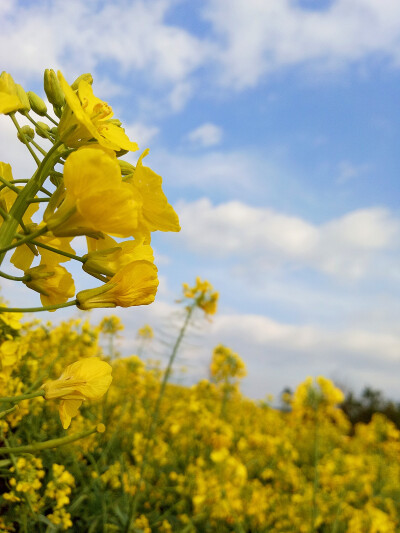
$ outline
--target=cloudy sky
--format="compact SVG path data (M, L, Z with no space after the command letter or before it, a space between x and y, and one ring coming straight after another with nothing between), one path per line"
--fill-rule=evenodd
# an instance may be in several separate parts
M358 391L367 384L383 390L388 396L400 399L400 215L399 211L400 63L400 3L396 0L256 0L30 1L0 1L0 65L25 87L41 93L44 68L60 69L71 83L81 72L93 73L95 94L110 103L132 140L151 151L145 162L163 176L165 192L181 218L181 234L155 234L153 242L161 282L156 304L145 308L116 310L127 327L120 345L125 354L136 350L135 331L147 321L161 335L172 334L180 318L173 314L182 283L200 277L209 279L220 292L219 312L212 323L198 319L193 337L188 339L181 354L192 376L204 377L213 346L223 342L241 355L249 368L242 390L251 397L260 398L301 382L306 376L322 374ZM15 178L29 177L34 166L22 146L10 139L14 128L7 117L0 117L0 160L11 163ZM40 305L38 296L4 282L2 293L16 305ZM41 316L53 319L72 315L60 312ZM156 353L169 351L159 340ZM75 270L81 289L86 280ZM91 314L95 322L102 312ZM129 156L134 163L138 153Z

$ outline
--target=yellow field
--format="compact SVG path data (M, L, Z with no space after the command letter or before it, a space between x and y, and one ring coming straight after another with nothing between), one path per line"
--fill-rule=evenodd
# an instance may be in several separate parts
M286 412L273 409L265 403L250 401L239 393L239 381L246 371L242 360L229 349L221 346L215 349L210 368L211 381L203 381L192 387L167 385L160 396L161 371L148 369L138 356L111 360L113 380L108 392L100 401L85 401L66 432L60 424L58 401L39 396L16 404L3 402L1 417L2 444L0 466L2 481L0 531L52 532L57 531L98 532L104 531L169 532L275 532L386 533L399 531L400 480L400 433L383 415L375 415L370 425L357 425L354 432L337 404L342 398L342 393L324 378L303 382L288 401L292 408ZM73 320L56 327L37 321L21 326L18 316L5 313L0 316L1 334L1 397L15 396L37 390L49 379L57 378L70 363L100 354L99 335L114 337L121 325L116 318L105 319L98 328L80 320ZM139 333L145 341L151 337L151 328L143 328ZM65 436L88 435L65 444ZM64 444L47 442L62 437Z

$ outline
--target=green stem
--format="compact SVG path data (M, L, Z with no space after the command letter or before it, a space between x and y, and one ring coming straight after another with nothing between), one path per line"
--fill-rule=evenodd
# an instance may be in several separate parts
M13 276L0 271L0 277L14 281L21 281L23 282L28 281L32 278L31 277L30 275L18 276Z
M32 139L31 138L30 142L41 154L45 156L47 155L47 151L46 151L37 143Z
M165 391L179 347L182 341L197 303L196 302L187 308L187 312L185 320L182 326L170 356L168 364L164 374L157 400L151 417L151 423L146 438L146 447L144 452L139 475L139 480L137 484L137 489L133 498L130 503L127 524L124 533L130 533L132 521L134 522L139 501L140 488L144 477L148 459L153 443L154 434L158 424L161 404Z
M24 133L23 133L17 120L15 117L15 113L10 113L9 115L15 126L16 127L22 141L26 146L34 159L38 166L39 167L41 163L39 159L31 147Z
M20 189L19 189L10 182L1 176L0 177L0 181L7 187L13 191L17 194L21 193L20 192Z
M48 202L52 199L50 198L35 198L31 200L30 199L30 203L37 203L44 202Z
M42 235L48 231L48 229L46 225L35 232L29 234L24 237L19 238L17 242L16 243L12 243L0 249L0 254L2 254L7 251L14 248L31 241L37 237L41 236Z
M55 310L72 306L77 305L78 302L75 298L75 300L61 304L57 304L46 306L41 307L23 308L14 308L0 307L0 313L5 312L10 313L14 312L18 313L22 313L48 311Z
M3 402L18 403L23 400L30 399L41 396L44 396L45 392L45 391L41 389L41 390L30 393L26 393L21 395L6 397L0 397L0 402Z
M0 228L0 250L11 243L15 237L16 231L29 204L30 199L35 197L42 186L49 173L59 158L60 154L59 149L63 144L60 140L52 147L33 176L19 193L9 213L10 218L4 221ZM5 256L4 252L0 254L0 265Z
M27 183L30 181L26 179L16 179L11 181L12 184L19 183ZM52 193L43 187L42 186L39 190L42 192L43 192L49 196L52 196ZM20 189L18 189L18 192L20 192Z
M85 263L86 260L79 256L77 256L68 252L63 251L40 242L35 240L30 241L38 247L46 249L53 252L78 261Z
M4 209L0 207L0 216L5 220L9 219L9 215Z
M48 118L55 126L58 126L58 124L51 116L46 113L45 115L47 119Z
M0 412L0 419L5 417L6 415L11 413L15 411L16 410L18 406L16 405L14 405L14 406L8 409L4 410Z
M52 137L47 130L43 129L29 114L28 112L25 112L24 115L31 123L35 125L35 127L39 129L47 139L54 143L54 141Z
M93 428L85 431L78 434L71 435L64 437L53 439L46 441L23 446L13 447L6 447L0 448L0 455L11 454L34 453L40 451L59 447L73 442L89 436L97 432L97 426Z

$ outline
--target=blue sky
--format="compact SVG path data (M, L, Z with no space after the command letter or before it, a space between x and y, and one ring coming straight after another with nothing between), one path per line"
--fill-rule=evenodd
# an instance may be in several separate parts
M41 86L44 68L61 69L71 83L82 72L93 73L95 95L109 102L140 149L151 148L146 163L163 176L165 192L181 217L181 234L156 234L152 240L161 280L157 303L146 308L116 310L127 326L121 349L125 353L136 351L135 330L147 321L161 334L167 326L183 281L191 282L198 276L209 279L221 295L219 314L182 350L182 360L190 363L191 379L205 375L212 348L221 341L239 353L249 366L243 392L259 398L297 384L308 375L323 374L357 390L368 384L382 389L390 396L400 399L398 372L400 365L399 287L400 231L398 180L399 170L398 140L400 136L400 4L395 0L245 0L79 1L18 2L3 0L0 7L0 65L25 87L43 93ZM12 125L0 116L0 160L11 163L16 178L31 174L32 164L20 145L10 141ZM3 294L17 303L37 304L38 297L4 283ZM71 267L80 288L87 282L76 268ZM90 316L95 322L101 311Z

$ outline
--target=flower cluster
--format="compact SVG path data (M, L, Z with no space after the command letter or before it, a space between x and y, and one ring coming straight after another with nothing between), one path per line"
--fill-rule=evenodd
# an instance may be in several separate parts
M210 282L206 280L203 281L197 276L195 285L191 287L186 283L183 284L183 293L185 298L193 305L204 311L205 315L211 315L216 314L219 295L219 293L213 290L213 287Z
M162 191L162 178L142 162L148 152L147 148L134 165L120 158L125 154L138 150L137 144L128 138L118 119L113 118L113 108L93 94L91 74L84 74L69 86L61 72L46 69L44 77L44 90L54 113L52 117L43 99L31 91L27 92L4 71L0 77L0 114L8 115L16 126L19 140L24 143L38 165L31 179L14 180L10 164L0 162L0 215L3 219L0 229L0 264L8 250L13 250L10 262L21 271L22 276L12 276L0 271L0 276L22 282L29 288L39 293L42 305L50 310L72 304L84 310L100 307L147 305L154 301L158 285L157 271L151 246L151 233L155 231L180 231L178 216ZM101 286L76 292L74 279L63 264L71 260L80 262L84 271L102 282ZM86 236L87 252L80 256L75 255L73 240L79 236ZM22 126L17 119L17 113L31 124ZM45 147L37 142L37 137L49 146Z

